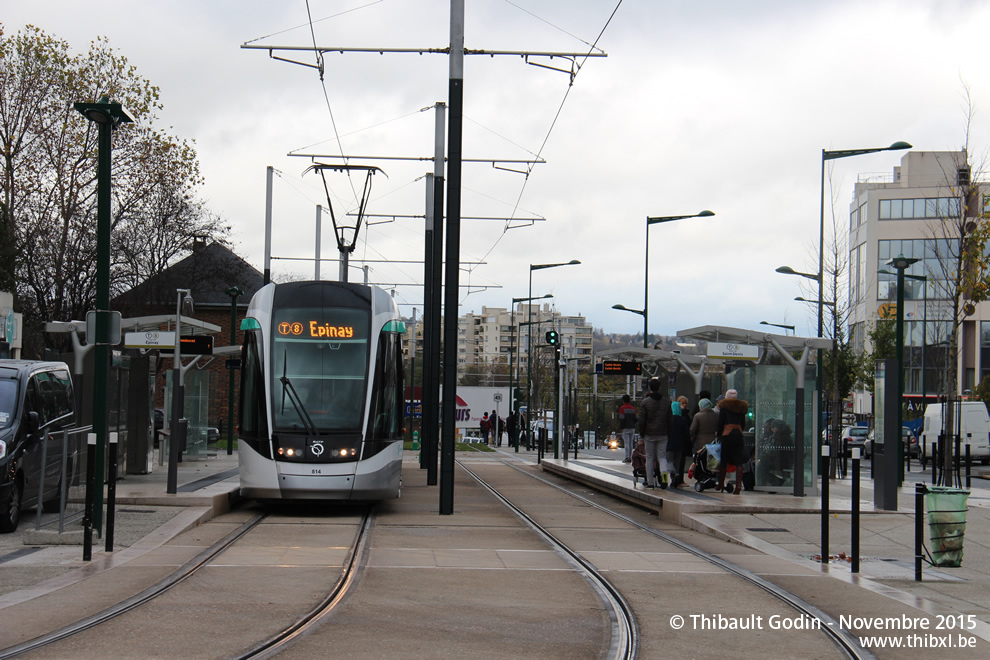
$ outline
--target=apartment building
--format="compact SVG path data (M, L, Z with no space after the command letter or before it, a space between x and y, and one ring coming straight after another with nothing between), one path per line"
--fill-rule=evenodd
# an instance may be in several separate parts
M552 328L560 332L564 356L591 359L593 327L581 315L564 315L547 303L541 305L519 305L514 312L504 308L483 307L479 315L473 312L462 315L458 320L458 340L457 353L458 371L463 373L468 365L484 365L509 364L510 351L516 364L523 364L527 360L529 328L532 327L533 345L538 346L544 344L546 331ZM532 326L524 325L532 319Z

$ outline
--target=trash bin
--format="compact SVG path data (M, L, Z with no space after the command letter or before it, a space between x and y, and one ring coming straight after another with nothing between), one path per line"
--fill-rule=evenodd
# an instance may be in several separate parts
M963 543L966 524L967 499L971 491L947 487L928 486L926 497L933 564L939 567L960 567L963 555Z

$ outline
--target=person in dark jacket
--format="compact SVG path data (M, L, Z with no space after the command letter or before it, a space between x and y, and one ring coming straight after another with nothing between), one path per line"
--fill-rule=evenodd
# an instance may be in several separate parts
M690 426L686 406L686 399L682 402L680 399L671 403L671 410L672 414L670 434L668 438L667 449L667 457L671 472L671 482L674 488L683 484L683 478L685 455L690 449Z
M746 416L748 412L748 403L738 398L738 392L734 389L730 389L725 394L725 398L719 405L719 418L717 430L717 435L720 439L721 453L717 490L725 490L725 477L728 465L734 465L736 469L735 495L741 493L743 469L749 458L746 453L742 432L746 422Z
M672 417L670 404L661 391L660 379L652 378L648 383L649 394L642 399L638 411L639 431L646 449L646 465L647 481L646 488L651 489L655 488L658 482L661 488L666 488L669 482L669 473L666 452ZM661 463L659 480L655 468L657 462Z

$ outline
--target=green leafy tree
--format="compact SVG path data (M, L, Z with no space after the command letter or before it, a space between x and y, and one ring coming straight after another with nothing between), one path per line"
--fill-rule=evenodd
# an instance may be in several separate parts
M885 320L879 319L874 321L868 332L872 351L863 353L858 364L858 376L861 383L871 394L875 394L875 366L877 361L896 358L896 322L892 320Z
M224 242L230 230L195 197L201 180L193 146L155 127L160 104L159 91L102 38L94 39L87 52L73 55L68 44L30 25L9 38L0 24L0 154L3 169L0 222L0 287L13 289L25 318L25 339L34 339L35 346L24 346L27 354L40 352L41 323L82 318L95 302L97 155L98 130L72 107L74 102L92 102L104 96L123 105L135 121L116 130L113 137L113 169L111 259L111 297L158 273L190 250L193 238Z

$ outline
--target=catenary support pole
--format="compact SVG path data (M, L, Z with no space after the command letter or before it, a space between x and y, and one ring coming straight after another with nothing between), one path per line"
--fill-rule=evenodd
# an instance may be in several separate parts
M450 59L449 104L450 112L448 134L449 189L447 193L447 231L446 244L444 324L444 395L441 436L440 515L453 514L455 417L457 370L457 334L459 266L462 147L464 32L464 0L450 0Z
M273 176L274 170L272 166L266 167L266 192L265 225L264 262L263 283L267 284L271 282L272 218L273 191Z

